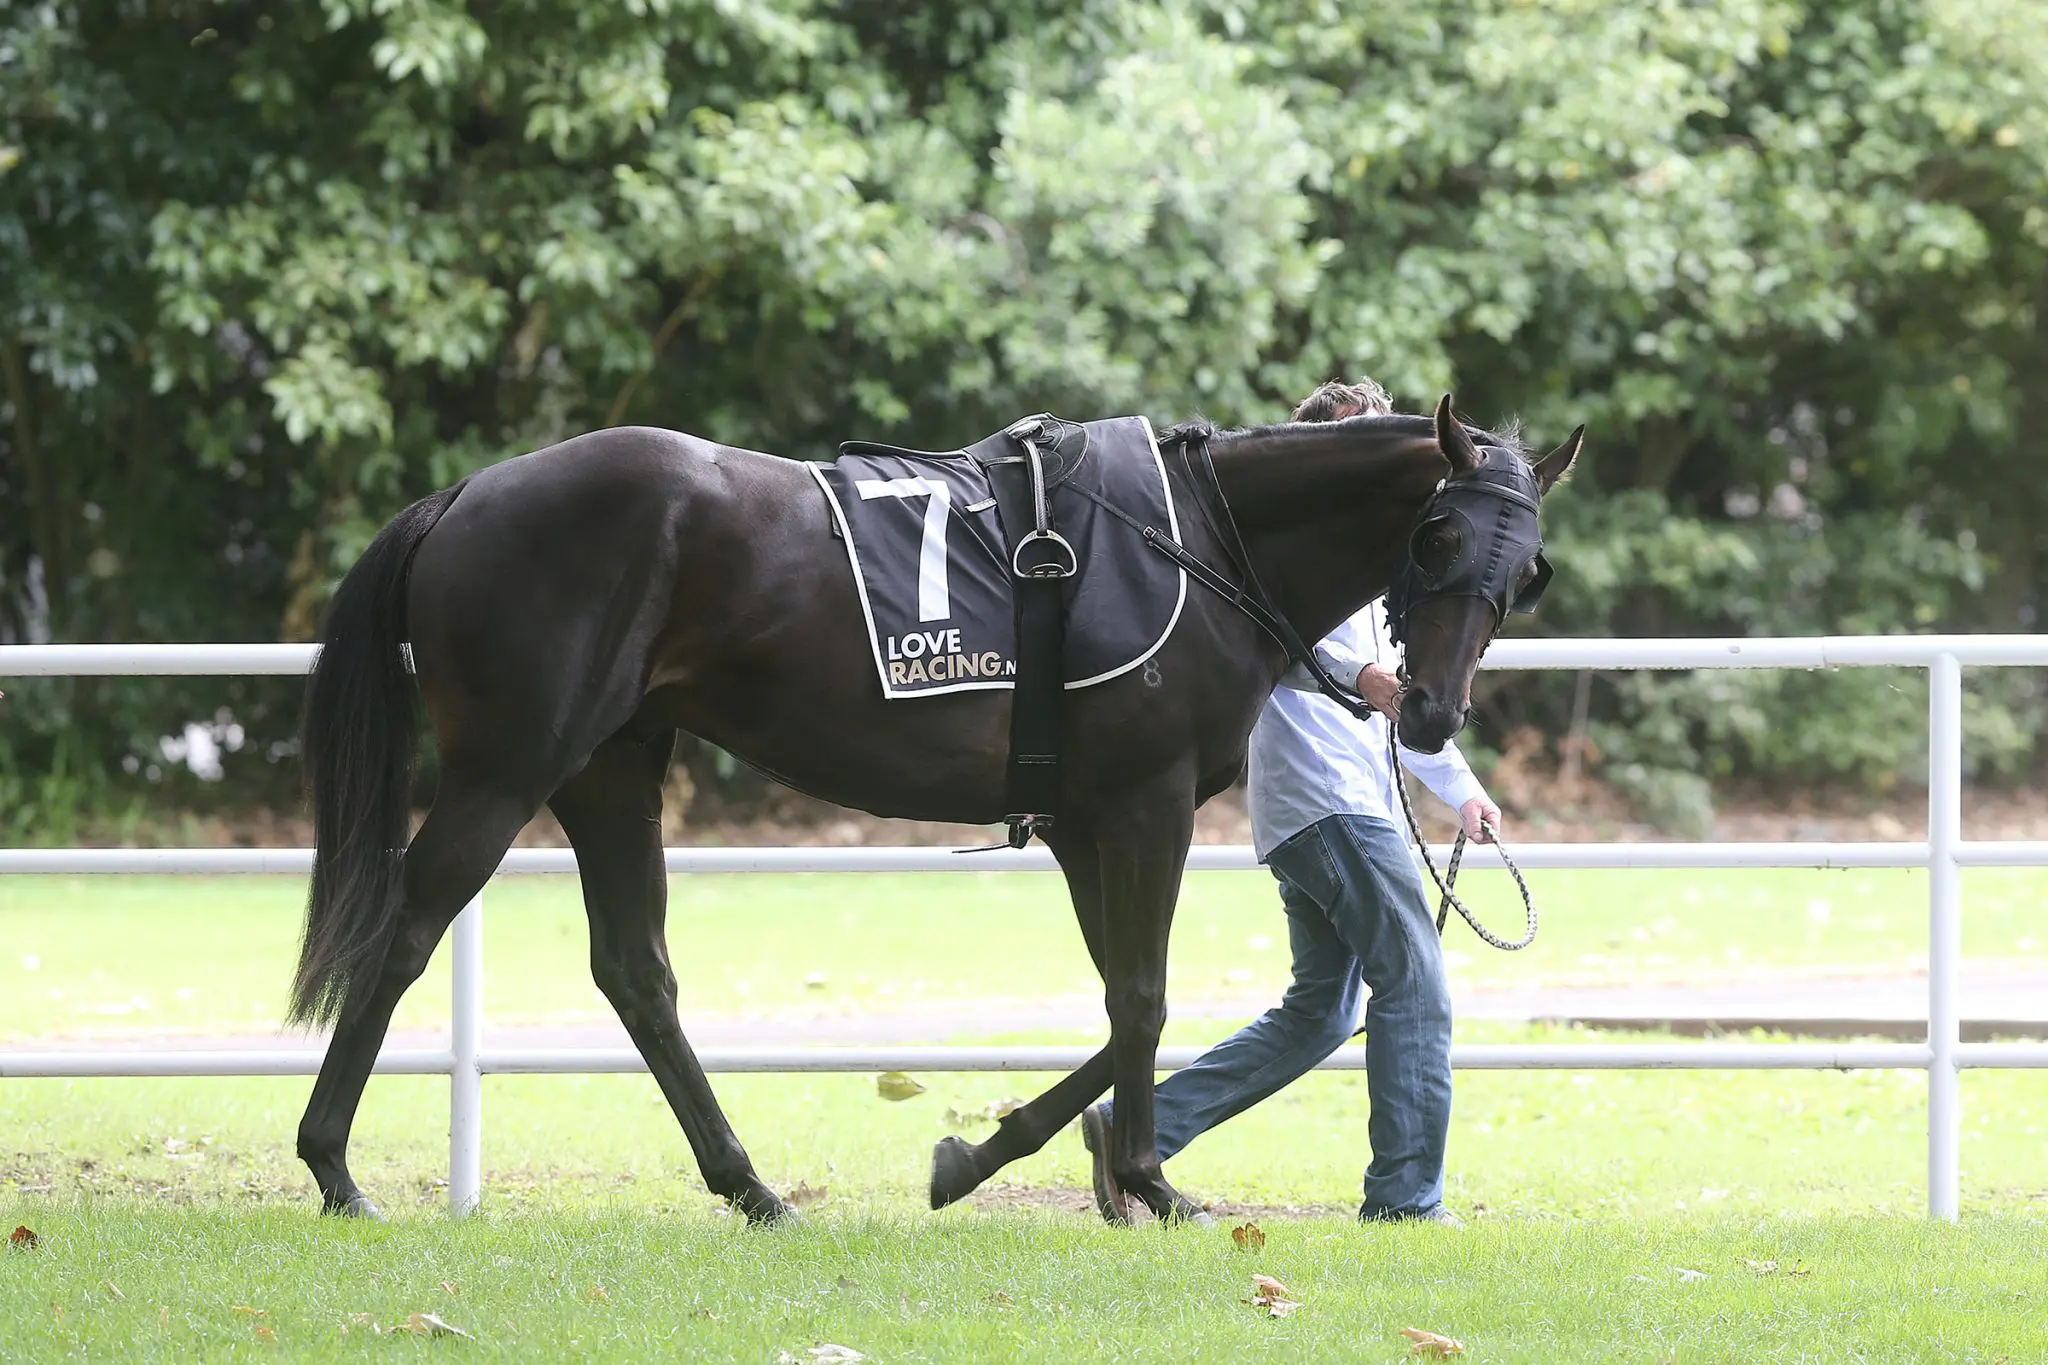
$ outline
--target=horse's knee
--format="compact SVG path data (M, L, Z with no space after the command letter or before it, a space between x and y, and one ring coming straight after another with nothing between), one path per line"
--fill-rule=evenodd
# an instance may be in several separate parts
M614 955L594 953L590 962L593 981L611 1004L629 1030L644 1025L656 1025L672 1012L676 988L674 975L668 968L652 961L632 962Z
M1113 1031L1137 1030L1141 1035L1156 1037L1163 1027L1166 1016L1166 1000L1163 986L1131 985L1121 988L1110 995L1106 1003Z

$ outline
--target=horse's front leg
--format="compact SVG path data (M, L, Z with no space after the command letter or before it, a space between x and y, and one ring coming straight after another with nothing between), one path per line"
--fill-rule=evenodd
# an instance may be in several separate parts
M941 1140L934 1150L930 1190L931 1208L939 1209L967 1195L1007 1164L1038 1151L1110 1086L1112 1053L1106 1046L1059 1083L1003 1118L994 1134L980 1144L970 1144L955 1135ZM1099 973L1106 971L1098 849L1092 836L1071 834L1068 826L1059 825L1046 837L1065 875L1083 938Z
M1158 1045L1166 1014L1165 993L1169 933L1192 832L1194 803L1192 789L1149 801L1133 801L1097 833L1105 934L1106 1002L1112 1030L1111 1053L1116 1121L1110 1166L1124 1194L1140 1199L1159 1219L1207 1222L1209 1216L1165 1181L1156 1147L1154 1121L1154 1080Z

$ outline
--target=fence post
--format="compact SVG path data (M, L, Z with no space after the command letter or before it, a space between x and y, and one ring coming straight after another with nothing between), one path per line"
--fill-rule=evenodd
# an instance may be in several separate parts
M483 892L479 892L454 921L451 960L452 974L449 1202L451 1215L461 1219L475 1210L480 1199L482 1078L479 1063L483 984L482 929Z
M1960 664L1955 654L1939 654L1930 670L1928 829L1929 871L1928 1041L1929 1051L1928 1209L1930 1217L1952 1221L1959 1217L1960 1153L1960 1096L1956 1051L1959 1045L1960 875L1957 854L1961 833L1962 703Z

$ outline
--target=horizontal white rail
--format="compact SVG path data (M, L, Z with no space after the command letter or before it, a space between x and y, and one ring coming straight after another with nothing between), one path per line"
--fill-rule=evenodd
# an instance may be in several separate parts
M1620 670L1883 667L1930 668L1938 657L1953 656L1963 666L2048 666L2048 636L1977 634L1655 639L1521 638L1497 640L1480 663L1484 669L1575 669ZM307 644L0 645L0 677L69 676L241 676L305 674L318 649Z
M1573 870L1654 869L1675 870L1754 869L1840 870L1927 867L1929 849L1925 842L1785 843L1567 843L1512 845L1514 858L1523 869ZM673 874L1056 872L1051 853L1041 847L985 853L941 847L675 847L666 851L667 868ZM265 874L303 876L311 870L311 849L23 849L0 849L0 875L162 874L167 875ZM1963 867L2048 867L2048 841L1976 841L1959 844L1955 861ZM497 870L506 875L567 875L578 870L573 852L566 848L512 849ZM1190 851L1189 871L1257 871L1256 857L1248 845L1199 845ZM1465 869L1501 868L1496 850L1468 847Z

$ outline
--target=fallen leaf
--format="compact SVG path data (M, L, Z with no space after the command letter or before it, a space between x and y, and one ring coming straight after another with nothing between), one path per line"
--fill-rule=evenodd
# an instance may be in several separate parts
M1262 1229L1254 1222L1247 1221L1244 1224L1231 1228L1231 1238L1239 1251L1256 1251L1263 1248L1267 1239Z
M258 1309L245 1305L231 1305L231 1312L256 1317L267 1317L267 1310Z
M1777 1273L1780 1268L1778 1263L1773 1260L1754 1260L1745 1258L1744 1265L1755 1274L1759 1276L1765 1276Z
M846 1346L830 1343L820 1343L810 1348L806 1353L807 1357L818 1365L851 1365L867 1359L862 1352Z
M904 1101L926 1092L927 1087L903 1072L892 1071L883 1073L878 1077L877 1090L881 1098L894 1102Z
M458 1288L448 1280L439 1281L439 1287L444 1291L451 1296L457 1296L459 1292Z
M789 1190L783 1197L785 1203L791 1207L801 1209L821 1203L829 1196L829 1187L823 1185L812 1187L806 1181L800 1180L795 1187Z
M159 1323L160 1329L164 1329L168 1327L169 1319L168 1307L160 1306L159 1313Z
M125 1295L113 1281L104 1281L103 1287L110 1297L117 1301L125 1301Z
M1708 1277L1707 1273L1692 1269L1681 1267L1674 1267L1681 1282L1688 1283L1702 1281Z
M436 1338L443 1336L452 1336L465 1339L475 1339L471 1333L446 1322L433 1313L423 1312L409 1315L403 1329L415 1335Z
M254 1329L254 1337L259 1342L273 1344L277 1341L275 1331L268 1326L259 1324Z
M1013 1298L1006 1292L998 1290L993 1292L987 1296L990 1303L999 1308L1007 1308L1014 1303Z
M1273 1277L1255 1273L1252 1277L1254 1293L1249 1302L1256 1308L1273 1317L1285 1317L1298 1310L1301 1304L1288 1298L1288 1291L1285 1285Z
M1423 1356L1440 1359L1464 1354L1465 1348L1462 1342L1456 1339L1418 1328L1406 1327L1400 1333L1411 1341L1409 1356Z
M610 1303L609 1296L601 1284L592 1286L584 1295L585 1300L600 1303Z
M41 1239L37 1234L25 1226L17 1226L9 1235L8 1241L11 1247L18 1250L34 1250L40 1245Z
M63 1305L53 1302L51 1307L54 1317L58 1321L62 1321L66 1313L66 1309Z

